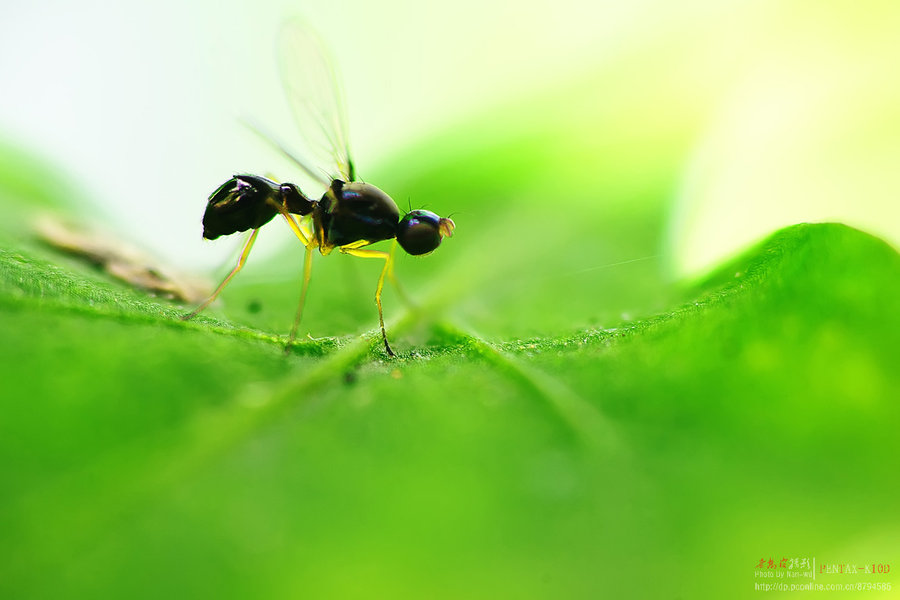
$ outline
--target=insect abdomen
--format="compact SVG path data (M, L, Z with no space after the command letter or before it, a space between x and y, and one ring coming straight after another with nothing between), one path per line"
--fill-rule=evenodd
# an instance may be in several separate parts
M250 175L237 175L226 182L211 194L203 218L203 237L207 239L215 239L223 235L258 228L267 223L278 213L277 207L279 190L278 185L262 177Z

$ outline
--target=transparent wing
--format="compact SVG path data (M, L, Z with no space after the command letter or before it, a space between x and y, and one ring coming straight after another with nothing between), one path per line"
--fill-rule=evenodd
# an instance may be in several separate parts
M339 76L327 50L318 35L302 21L290 21L283 26L279 38L279 53L282 80L289 105L310 152L332 168L346 181L354 181L355 175L348 144L345 106Z
M264 141L280 152L286 157L293 162L302 170L314 180L319 182L328 187L331 183L331 178L323 171L319 171L314 168L305 160L292 152L287 145L280 141L278 137L266 130L258 123L247 118L242 118L241 122L249 129Z

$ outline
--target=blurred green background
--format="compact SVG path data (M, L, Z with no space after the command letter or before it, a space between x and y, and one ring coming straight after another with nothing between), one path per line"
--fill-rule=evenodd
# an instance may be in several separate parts
M900 10L886 2L590 3L572 1L530 5L294 4L121 6L46 4L7 8L10 34L0 44L0 71L9 90L0 100L0 320L3 417L0 421L0 596L21 598L80 597L756 597L760 559L815 558L821 563L896 564L900 524L896 518L900 264L897 252L900 142L893 71L900 54ZM200 244L199 220L207 194L234 172L270 173L313 187L235 122L248 115L296 140L277 77L273 40L279 23L296 14L308 19L333 49L344 76L356 160L363 177L388 191L399 203L453 215L458 233L428 258L398 257L397 274L417 307L406 307L393 289L385 290L385 317L398 360L388 361L379 347L372 296L380 265L343 256L316 257L301 342L288 356L281 349L295 309L301 252L280 223L267 226L247 266L210 314L183 324L184 307L149 297L36 240L32 219L47 210L101 224L189 271L227 272L240 241ZM820 575L822 583L891 583L891 575ZM881 590L842 592L843 597L890 597Z

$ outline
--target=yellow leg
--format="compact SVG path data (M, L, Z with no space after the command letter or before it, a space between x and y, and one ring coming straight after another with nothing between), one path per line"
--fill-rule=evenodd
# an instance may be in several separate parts
M393 254L388 252L367 249L353 248L340 248L341 252L354 256L365 258L378 258L386 261L379 278L376 290L375 300L378 308L379 318L385 349L388 355L392 357L395 356L388 342L384 323L381 296L386 275L392 271L393 259Z
M394 257L398 244L395 238L392 242L390 250L389 267L387 274L388 279L389 279L398 293L401 300L408 307L413 309L417 308L415 304L411 300L397 279L394 272Z
M289 213L283 205L279 204L273 203L279 212L285 219L291 229L298 238L303 244L305 248L303 279L301 294L298 307L285 350L287 352L294 341L302 318L308 288L311 275L312 254L317 244L312 233L304 228L298 221L293 214Z
M300 299L296 315L290 334L286 350L288 349L295 340L298 328L301 321L309 283L311 276L311 268L314 245L308 244L306 247L304 262L303 280Z
M297 237L299 238L305 247L311 246L313 237L311 233L305 230L298 222L294 215L288 211L284 204L269 198L268 201L269 205L276 209L285 219L289 226Z
M282 207L280 207L279 211L285 219L294 233L301 241L305 247L315 246L316 245L312 240L312 235L308 232L304 231L303 227L300 225L292 214L288 212Z
M238 271L243 267L245 263L258 234L259 228L253 230L241 253L237 264L234 269L230 272L216 289L211 296L192 312L189 314L182 316L182 320L189 320L198 314L214 301L217 296Z

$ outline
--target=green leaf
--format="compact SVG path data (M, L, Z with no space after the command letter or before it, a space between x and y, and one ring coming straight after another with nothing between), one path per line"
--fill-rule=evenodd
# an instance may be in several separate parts
M425 260L400 260L397 271L417 306L406 309L393 291L385 295L388 330L400 357L389 361L380 346L372 297L379 265L346 257L317 258L303 330L315 336L285 355L283 341L295 307L300 250L293 247L271 265L251 263L223 296L229 321L206 315L187 323L178 318L187 309L146 297L20 236L6 235L0 257L0 380L3 384L0 430L0 542L0 597L431 597L718 597L748 594L759 559L815 555L821 560L887 562L896 554L897 441L900 256L877 238L838 224L800 225L782 230L692 290L667 284L657 250L667 169L629 191L611 180L563 187L542 172L500 181L488 157L530 156L536 163L560 150L549 137L516 149L489 148L395 184L443 215L456 209L457 234ZM633 203L601 201L619 193Z

